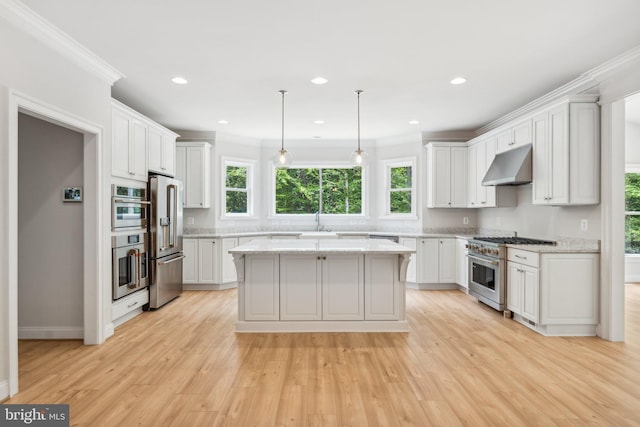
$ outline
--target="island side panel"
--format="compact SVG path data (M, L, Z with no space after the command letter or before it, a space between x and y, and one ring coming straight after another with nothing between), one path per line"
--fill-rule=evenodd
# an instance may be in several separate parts
M279 256L276 254L248 254L244 256L245 262L245 279L242 284L243 288L244 306L244 319L238 320L280 320L279 263Z
M404 307L404 303L401 303L401 299L405 298L399 275L399 264L398 255L383 255L367 254L365 257L365 320L401 320L405 314L400 312Z
M322 275L323 285L322 289L323 293L323 320L343 320L347 321L364 320L364 256L360 254L342 254L338 255L324 255Z

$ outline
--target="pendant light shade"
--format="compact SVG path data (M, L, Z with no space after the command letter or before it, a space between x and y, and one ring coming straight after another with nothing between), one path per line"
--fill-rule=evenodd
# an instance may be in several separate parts
M290 153L284 149L284 109L286 90L280 90L279 92L282 97L282 124L281 133L282 137L281 142L281 147L272 158L277 167L287 167L291 165L292 161L292 157Z
M356 90L355 93L357 96L357 149L351 154L350 161L353 166L364 166L368 161L368 153L361 149L360 138L360 94L364 91L360 90Z

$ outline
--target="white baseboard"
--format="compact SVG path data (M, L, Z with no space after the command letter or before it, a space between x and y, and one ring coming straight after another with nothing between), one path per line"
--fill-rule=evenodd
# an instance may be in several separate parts
M18 327L18 339L43 339L47 340L56 339L84 339L84 331L83 327Z
M238 286L237 282L231 282L223 284L183 284L183 290L200 290L213 291L224 290L228 289L237 288Z
M236 324L236 332L241 333L286 333L309 332L408 332L409 328L406 320L398 320L396 321L288 321L284 322L274 321L238 321Z
M106 325L104 331L105 341L109 338L114 335L115 331L115 327L113 322L111 322Z
M4 380L0 382L0 402L10 397L9 394L9 388L8 381Z
M132 319L137 316L143 312L142 308L138 308L138 309L133 310L120 317L112 322L113 327L115 328Z

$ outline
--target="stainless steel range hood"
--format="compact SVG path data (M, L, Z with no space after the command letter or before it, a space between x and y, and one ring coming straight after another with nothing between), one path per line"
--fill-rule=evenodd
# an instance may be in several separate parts
M518 185L532 183L532 143L527 145L510 150L496 155L485 176L482 182L482 186Z

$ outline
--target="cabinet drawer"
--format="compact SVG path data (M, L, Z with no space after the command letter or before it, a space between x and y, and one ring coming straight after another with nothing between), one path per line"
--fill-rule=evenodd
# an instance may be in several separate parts
M508 261L510 261L537 268L539 267L539 254L534 252L527 251L513 248L508 248Z
M123 316L128 313L141 307L149 302L149 294L148 289L145 289L134 293L117 301L112 304L112 319L115 320Z

